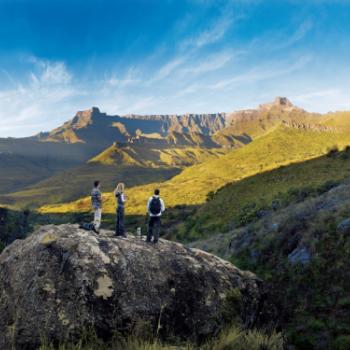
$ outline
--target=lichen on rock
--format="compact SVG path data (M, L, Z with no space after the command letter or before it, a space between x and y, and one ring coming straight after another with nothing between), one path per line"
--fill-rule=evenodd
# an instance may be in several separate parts
M247 327L254 326L260 316L262 301L262 282L252 273L242 271L225 261L202 251L188 248L178 243L162 240L156 245L134 238L116 238L111 231L102 230L100 235L80 230L78 225L43 226L25 240L15 242L4 250L0 257L0 335L0 349L9 350L13 344L19 349L37 349L43 336L54 342L75 340L87 329L94 328L100 337L107 339L115 332L128 332L136 322L145 320L160 332L161 337L177 337L192 340L201 340L219 331L223 324L222 308L225 302L225 296L230 290L238 288L242 297L242 314L237 315Z

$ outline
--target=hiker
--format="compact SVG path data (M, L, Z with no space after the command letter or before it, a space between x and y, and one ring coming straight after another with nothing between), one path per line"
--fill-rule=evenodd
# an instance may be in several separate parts
M147 236L147 242L151 242L153 235L153 243L157 243L159 239L160 233L161 220L161 216L165 209L164 201L160 197L160 190L156 189L153 196L149 198L147 208L149 216L149 222Z
M116 198L117 203L116 218L115 235L118 236L127 237L124 226L124 206L127 199L127 198L124 193L125 187L124 183L119 183L116 188L114 192L114 194Z
M101 221L102 213L102 194L100 188L100 181L96 180L94 183L94 186L91 193L91 197L92 207L94 211L94 213L93 230L98 234L100 230Z

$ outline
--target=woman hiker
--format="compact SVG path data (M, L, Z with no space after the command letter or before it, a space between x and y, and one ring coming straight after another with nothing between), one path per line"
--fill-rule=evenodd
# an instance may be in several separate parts
M116 188L114 192L114 194L116 198L117 205L116 216L116 220L115 235L118 236L127 237L124 226L124 208L127 198L124 193L125 187L124 183L119 183Z

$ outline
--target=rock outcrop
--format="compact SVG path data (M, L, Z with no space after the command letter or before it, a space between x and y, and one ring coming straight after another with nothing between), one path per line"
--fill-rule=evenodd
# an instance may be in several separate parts
M42 226L26 240L18 240L4 250L0 257L0 349L36 349L43 337L55 342L77 339L83 330L94 328L99 336L107 339L116 331L128 331L140 320L147 321L165 337L173 336L199 340L216 333L222 325L222 313L227 292L238 287L242 298L241 317L244 326L253 327L260 318L262 303L262 283L253 273L241 271L229 263L203 251L187 248L177 243L163 240L157 245L147 243L143 240L132 237L126 239L113 237L112 232L103 230L99 236L79 229L77 225Z

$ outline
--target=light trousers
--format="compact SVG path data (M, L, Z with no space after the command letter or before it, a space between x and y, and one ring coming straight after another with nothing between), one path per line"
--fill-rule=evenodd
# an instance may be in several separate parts
M94 210L94 225L95 229L99 230L98 229L100 228L102 215L102 208L97 208L95 209Z

